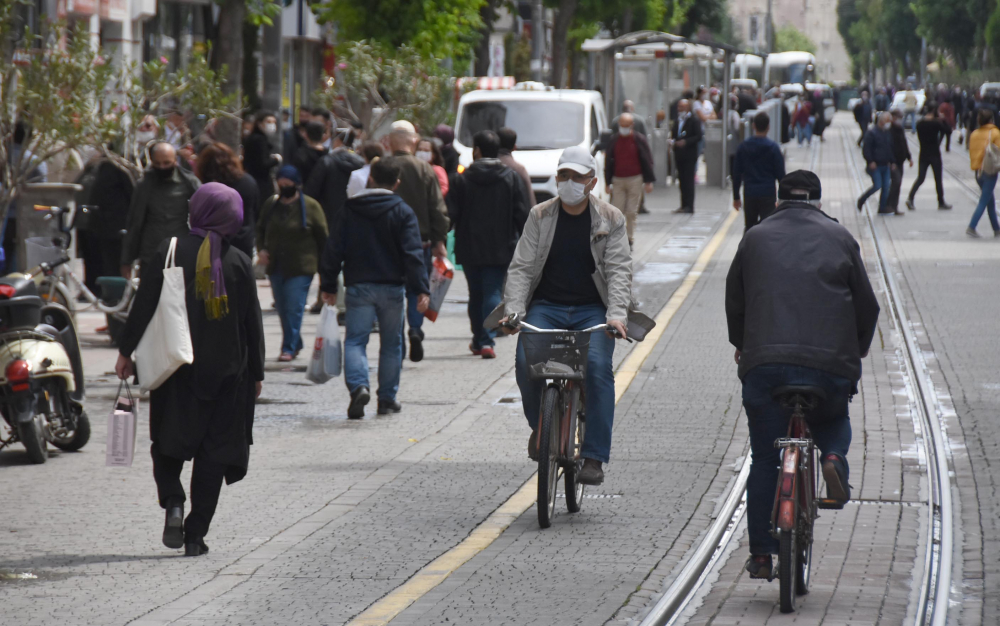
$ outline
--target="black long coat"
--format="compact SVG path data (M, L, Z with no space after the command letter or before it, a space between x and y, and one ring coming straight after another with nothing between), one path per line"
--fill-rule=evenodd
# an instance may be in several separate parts
M213 461L227 466L226 483L236 482L246 476L255 406L255 382L264 379L264 343L261 313L251 261L243 252L226 243L222 256L229 314L218 320L207 319L204 302L195 297L195 263L203 238L190 234L178 239L175 262L184 269L187 311L194 353L193 363L181 367L157 389L150 393L150 436L163 455L190 461L200 449ZM169 243L166 239L145 271L120 342L120 354L131 356L156 310L163 282L163 267Z

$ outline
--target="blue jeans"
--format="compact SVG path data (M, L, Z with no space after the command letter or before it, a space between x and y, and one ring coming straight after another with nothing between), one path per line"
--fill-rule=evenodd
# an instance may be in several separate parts
M997 217L994 191L998 180L998 175L977 175L977 182L981 189L981 195L978 203L970 223L970 227L975 230L985 210L988 212L989 218L994 231L1000 231L1000 224Z
M812 129L812 124L807 123L805 124L801 123L797 125L797 135L798 145L802 145L803 141L805 141L811 145Z
M907 120L910 120L911 127L914 133L916 130L916 124L919 116L916 110L912 111L909 111L904 114L903 123L904 129L907 125Z
M400 285L364 283L346 287L346 330L344 342L345 384L352 394L359 386L369 388L369 368L366 349L375 319L379 322L380 345L378 375L379 386L377 396L379 400L395 400L399 385L402 361L402 338L400 330L403 322L404 296L404 287Z
M775 440L786 436L791 413L772 398L772 390L783 385L811 385L823 388L827 394L827 400L814 416L809 417L809 426L814 440L823 454L836 453L843 459L845 468L852 435L848 411L848 402L855 389L853 381L815 369L800 366L777 364L757 366L744 376L742 395L750 432L752 460L747 486L747 513L751 555L778 554L779 542L770 533L772 512L780 464L780 450L773 447Z
M615 404L615 387L612 363L614 340L603 333L593 333L590 340L585 388L586 433L582 453L582 457L607 463L609 459ZM525 321L540 328L553 329L581 330L606 322L606 308L602 305L589 305L574 307L554 304L544 301L534 301L525 317ZM516 379L521 394L524 413L532 430L537 429L545 381L532 380L528 377L523 346L519 338L516 355Z
M486 318L498 305L502 298L502 290L507 266L497 265L472 265L464 264L463 269L467 280L469 292L468 314L473 337L471 346L475 349L495 346L495 332L484 328L483 323Z
M423 338L422 326L424 319L423 314L417 311L417 306L419 294L407 288L406 293L407 305L406 318L410 328ZM432 270L432 259L431 248L429 247L423 250L425 266L429 277Z
M285 353L296 354L303 348L303 342L301 336L301 326L310 286L312 282L312 275L307 275L286 277L279 271L275 271L269 277L275 304L281 324L283 337L281 351Z
M879 206L879 213L885 212L888 202L888 198L891 188L891 170L889 165L880 165L875 170L867 169L868 173L873 180L873 184L861 197L862 204L873 194L880 191Z

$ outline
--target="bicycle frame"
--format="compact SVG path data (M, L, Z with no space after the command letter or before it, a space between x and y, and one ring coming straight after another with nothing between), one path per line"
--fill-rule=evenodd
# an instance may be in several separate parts
M91 291L70 268L63 266L58 269L58 274L54 271L46 277L51 278L49 294L50 300L56 290L60 291L67 301L71 301L72 293L65 283L69 283L74 288L90 303L83 309L94 307L104 313L113 315L126 312L130 305L133 293L135 289L134 279L128 280L124 293L116 305L107 305Z
M806 531L810 526L809 521L815 517L817 509L815 495L816 484L815 447L801 408L796 408L789 423L788 436L775 442L775 446L783 449L782 459L772 517L772 533L777 537L783 532ZM803 536L803 540L807 542L811 539Z

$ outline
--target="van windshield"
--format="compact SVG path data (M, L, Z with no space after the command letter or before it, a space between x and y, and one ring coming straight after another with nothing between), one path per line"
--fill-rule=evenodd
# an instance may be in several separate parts
M534 100L507 100L503 101L484 101L468 103L463 107L461 123L458 134L459 142L466 146L472 146L474 134L483 130L497 130L505 126L512 128L518 134L517 145L519 150L561 149L581 144L584 140L585 124L584 125L585 109L583 104L571 102Z

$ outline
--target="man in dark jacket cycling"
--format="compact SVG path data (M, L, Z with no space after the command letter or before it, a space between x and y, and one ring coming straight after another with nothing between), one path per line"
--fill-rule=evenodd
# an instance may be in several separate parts
M846 502L850 497L846 456L852 439L847 403L856 392L861 373L861 359L868 354L875 330L879 307L860 254L859 245L845 228L820 210L821 184L814 173L801 170L788 174L779 184L779 204L774 214L747 232L738 248L727 277L726 308L730 342L736 347L735 357L743 387L743 401L749 425L753 460L747 485L747 510L751 557L746 566L752 578L771 578L771 554L778 553L778 540L770 535L770 517L778 475L779 453L773 442L786 434L791 413L772 398L772 390L783 385L808 385L822 388L827 396L823 406L807 417L814 440L822 452L822 471L830 499Z

